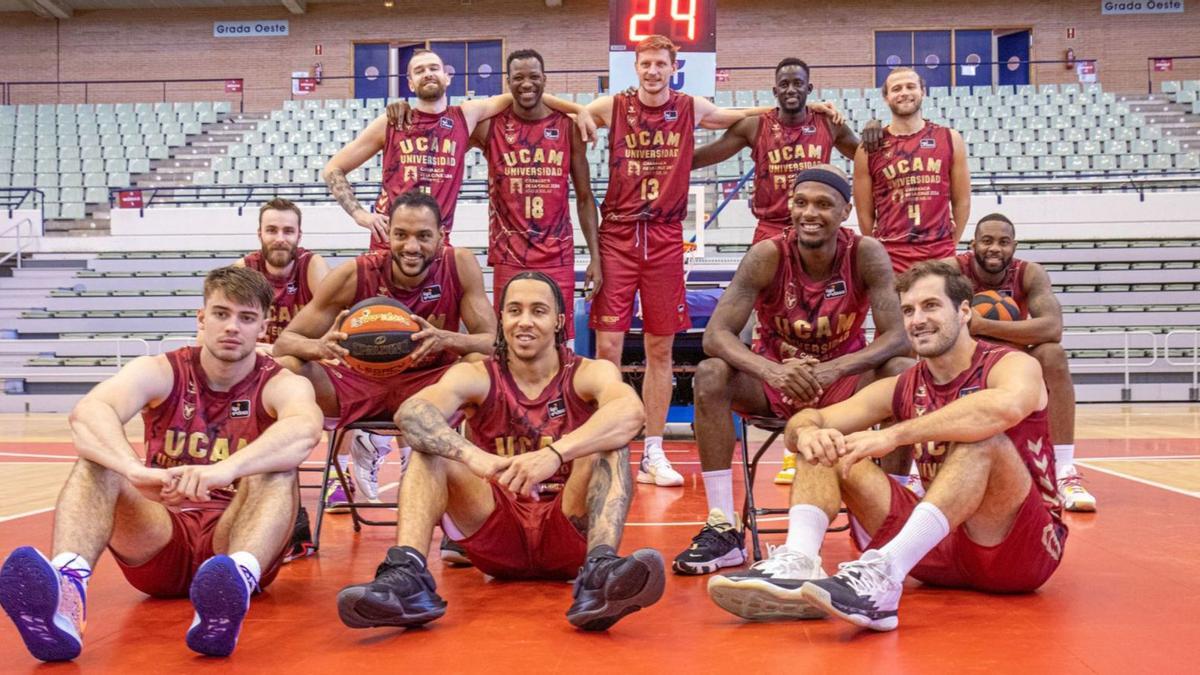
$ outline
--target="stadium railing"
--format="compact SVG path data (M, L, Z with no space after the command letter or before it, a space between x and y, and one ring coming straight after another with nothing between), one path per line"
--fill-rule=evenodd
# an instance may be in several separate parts
M244 112L245 93L244 78L238 76L225 78L127 79L97 80L68 80L12 81L0 83L0 103L7 105L34 103L120 103L124 102L218 100L237 101L239 112Z

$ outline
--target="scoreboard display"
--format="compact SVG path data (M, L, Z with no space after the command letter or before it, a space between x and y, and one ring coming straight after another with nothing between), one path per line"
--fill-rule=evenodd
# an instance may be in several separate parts
M638 42L651 35L658 34L670 38L679 48L676 73L671 83L671 88L695 95L712 96L715 87L716 25L716 0L610 0L610 50L609 93L615 93L637 84L634 49Z

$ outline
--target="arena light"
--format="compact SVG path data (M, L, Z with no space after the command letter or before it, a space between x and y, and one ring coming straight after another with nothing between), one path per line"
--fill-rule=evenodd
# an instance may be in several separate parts
M394 0L384 0L383 5L386 8L390 9L394 7Z

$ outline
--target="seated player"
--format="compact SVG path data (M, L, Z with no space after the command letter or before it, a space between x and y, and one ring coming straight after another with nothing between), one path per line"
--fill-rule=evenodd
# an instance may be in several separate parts
M730 411L759 416L786 418L809 406L827 406L842 400L876 378L897 373L912 362L901 356L909 350L901 326L890 262L881 244L841 226L851 212L850 187L843 173L828 164L798 172L790 196L791 228L750 248L708 323L702 344L709 357L698 366L695 379L697 432L709 518L690 546L674 559L673 570L685 574L709 574L720 568L742 564L745 559L744 534L734 508L731 465L735 438ZM754 308L759 318L754 348L747 347L738 336ZM868 345L863 327L868 309L873 313L876 338Z
M641 401L611 362L580 357L566 348L564 301L556 282L542 272L519 272L502 291L501 331L494 355L485 361L457 364L438 382L406 401L395 417L415 451L399 497L397 546L390 548L373 581L344 588L337 597L340 618L348 627L417 626L441 617L447 607L424 560L434 525L441 520L448 531L456 531L469 559L482 571L496 578L574 580L574 602L566 614L570 623L585 630L605 630L626 615L659 600L665 585L662 556L654 549L641 549L624 558L616 556L633 491L628 443L641 430L645 417ZM467 414L471 441L456 433L446 422L461 410Z
M1019 319L1011 321L991 320L978 315L972 317L969 327L972 336L1008 343L1024 349L1040 363L1050 397L1048 411L1056 464L1059 495L1066 510L1091 512L1096 509L1096 499L1083 487L1080 476L1073 463L1074 451L1075 394L1066 353L1061 344L1063 324L1061 307L1053 293L1049 277L1042 265L1014 257L1018 243L1014 224L1002 214L994 213L983 217L977 224L970 250L945 261L956 266L970 280L976 293L991 290L1011 299L1020 311Z
M321 435L321 416L310 384L256 351L255 344L264 332L272 294L268 281L256 271L226 266L210 272L205 281L203 309L198 312L199 346L136 359L86 395L71 412L70 424L79 457L58 497L50 559L28 545L12 551L0 572L0 603L15 623L31 654L44 661L70 660L80 654L87 611L86 590L92 569L107 545L125 577L136 588L154 597L190 597L197 613L186 637L187 646L203 655L226 656L234 649L252 594L267 586L277 573L299 504L297 468ZM141 410L144 423L146 456L143 462L127 441L123 425Z
M283 365L311 380L324 416L342 426L363 419L389 419L408 397L435 381L463 355L473 353L490 354L495 333L495 317L484 292L481 269L471 251L443 245L441 215L436 200L417 189L400 195L391 204L389 249L370 252L334 269L316 290L313 298L281 333L273 352ZM337 329L346 311L356 303L375 296L389 297L406 304L423 329L412 337L419 342L413 367L386 379L359 373L338 360L348 352L338 343L347 336ZM369 501L378 499L378 469L383 460L383 453L356 460L355 479ZM460 319L467 329L466 334L458 331Z
M915 265L896 280L905 328L921 361L897 377L877 381L840 404L798 412L788 423L785 442L802 456L792 488L787 541L747 571L711 578L708 591L716 603L733 614L752 619L820 617L828 613L873 630L892 630L898 626L898 606L906 575L936 586L1000 593L1032 592L1048 580L1060 563L1067 534L1056 493L1046 411L1048 397L1037 361L1021 351L973 339L969 332L971 283L949 264L929 260ZM826 528L843 501L851 514L853 539L863 556L841 565L836 575L826 578L819 555ZM888 477L870 460L912 443L926 492L923 499ZM900 422L875 431L872 425L892 417Z

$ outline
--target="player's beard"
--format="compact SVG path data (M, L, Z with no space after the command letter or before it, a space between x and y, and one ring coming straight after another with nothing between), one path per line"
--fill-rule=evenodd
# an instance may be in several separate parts
M432 263L434 259L435 255L426 256L422 256L422 261L419 270L413 272L409 272L405 265L405 262L402 255L392 253L392 258L394 263L405 276L412 277L418 277L425 273Z
M446 89L442 82L436 80L432 82L418 84L417 95L420 100L428 102L435 102L439 100L444 96ZM436 85L432 87L428 85Z
M892 117L905 118L912 117L920 113L922 100L914 102L905 102L894 105L889 104L889 108L894 116Z
M943 325L934 334L934 339L932 343L927 343L923 346L918 346L916 341L910 334L909 337L914 349L919 356L926 359L935 358L939 357L946 353L953 347L957 340L959 330L962 330L961 325L957 331L950 327Z
M1001 255L998 259L994 259L999 263L999 267L996 269L992 269L988 263L988 259L975 252L974 257L976 262L981 269L989 273L995 274L1006 270L1011 262L1011 258L1006 258Z
M807 102L807 95L796 96L797 103L792 107L784 103L784 99L779 100L779 106L781 111L790 115L796 115L804 112Z
M269 247L264 244L261 251L263 259L272 266L278 268L285 268L291 264L295 258L295 252L299 245L288 244L283 247Z

